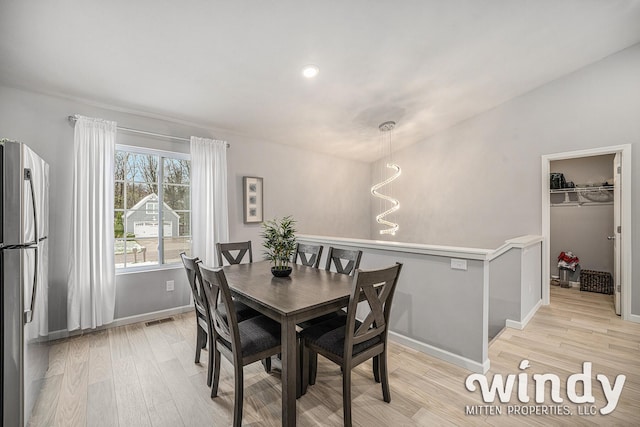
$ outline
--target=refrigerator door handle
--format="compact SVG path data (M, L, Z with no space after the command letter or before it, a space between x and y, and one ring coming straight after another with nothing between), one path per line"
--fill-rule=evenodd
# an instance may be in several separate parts
M33 215L34 225L34 242L38 242L39 235L38 234L38 220L36 202L34 185L32 177L32 171L28 168L24 168L24 180L29 181Z
M23 320L25 325L33 321L33 315L35 308L35 301L38 284L38 247L36 246L25 248L26 249L32 249L35 251L34 255L34 267L32 289L31 296L31 300L29 305L24 311Z

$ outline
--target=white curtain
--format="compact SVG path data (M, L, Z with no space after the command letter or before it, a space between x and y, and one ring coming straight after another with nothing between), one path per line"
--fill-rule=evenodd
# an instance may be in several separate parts
M67 324L68 330L95 328L113 322L115 303L114 227L114 164L116 129L116 122L78 116L74 132L74 145L73 202L67 306Z
M215 242L227 242L229 237L228 220L226 142L191 136L191 178L192 240L193 256L199 257L206 266L217 266L217 258L215 252Z

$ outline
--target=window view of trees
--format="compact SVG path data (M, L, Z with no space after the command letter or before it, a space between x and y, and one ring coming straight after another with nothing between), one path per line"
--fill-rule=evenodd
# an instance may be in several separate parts
M151 153L142 153L117 150L115 156L114 178L115 182L114 207L114 227L116 267L123 268L135 266L175 263L180 261L179 254L183 251L190 252L191 239L190 216L190 160L166 157Z

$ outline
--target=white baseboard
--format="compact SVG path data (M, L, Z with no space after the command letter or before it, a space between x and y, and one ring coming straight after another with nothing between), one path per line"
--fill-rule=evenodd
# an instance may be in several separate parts
M539 300L522 321L516 321L508 319L506 320L505 325L507 327L520 330L524 329L528 323L535 314L542 304L542 300Z
M80 335L91 332L101 330L117 327L140 322L155 320L191 311L193 310L193 304L147 313L116 319L112 322L94 329L77 330L69 331L65 329L49 332L49 340L55 340Z
M635 323L640 323L640 315L630 314L629 315L628 320Z
M406 346L413 349L451 363L477 373L486 373L490 367L490 363L489 359L485 360L483 363L477 362L462 356L450 352L421 342L392 331L389 331L389 337L395 342Z

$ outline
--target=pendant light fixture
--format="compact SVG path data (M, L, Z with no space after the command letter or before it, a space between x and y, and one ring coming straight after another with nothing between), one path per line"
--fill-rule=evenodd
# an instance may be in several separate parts
M390 184L400 176L401 172L401 168L393 162L392 156L391 145L392 134L396 124L394 121L388 121L379 125L380 135L380 145L383 158L387 156L387 161L382 161L381 181L371 187L371 194L375 197L379 199L381 213L375 217L377 223L388 228L379 229L379 234L384 234L395 235L399 228L398 224L384 218L400 209L400 204L398 200L392 197L392 186L390 185L385 191L387 195L378 192L379 189ZM388 169L393 171L391 175L385 178L389 173Z

